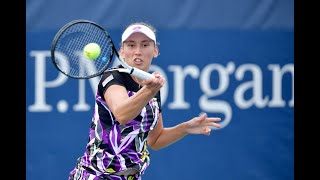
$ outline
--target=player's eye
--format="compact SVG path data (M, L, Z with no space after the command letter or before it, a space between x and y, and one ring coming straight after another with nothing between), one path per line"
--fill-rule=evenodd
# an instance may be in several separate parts
M133 44L127 44L127 46L131 48L135 47L135 45Z
M147 47L150 46L150 43L145 43L144 42L143 47Z

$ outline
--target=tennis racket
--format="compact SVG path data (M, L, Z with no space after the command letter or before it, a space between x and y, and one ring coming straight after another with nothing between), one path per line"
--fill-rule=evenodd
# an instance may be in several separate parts
M112 61L116 60L125 68L115 68L115 70L126 73L131 74L143 80L155 77L151 74L142 70L129 66L119 55L111 38L108 32L103 28L97 24L91 21L80 19L78 20L74 20L70 22L65 25L58 31L53 40L51 47L51 58L54 65L58 70L67 76L72 78L81 79L87 79L95 77L100 75L109 68ZM101 50L99 55L96 59L92 60L88 59L83 53L83 48L90 43L95 43L99 45Z

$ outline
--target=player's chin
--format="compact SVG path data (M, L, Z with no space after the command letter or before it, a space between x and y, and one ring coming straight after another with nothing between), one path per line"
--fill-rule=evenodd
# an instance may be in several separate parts
M134 67L147 72L149 68L149 66L148 68L145 64L141 63L143 64L134 64L134 66L132 67Z
M133 66L140 69L141 68L142 68L146 65L142 62L138 62L134 61L134 65Z

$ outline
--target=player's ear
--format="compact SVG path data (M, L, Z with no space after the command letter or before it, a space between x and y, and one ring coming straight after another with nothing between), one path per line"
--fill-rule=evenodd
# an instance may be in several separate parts
M155 46L154 55L153 57L156 58L160 55L158 46Z
M124 59L123 56L124 58L123 51L123 47L121 45L120 50L120 56L123 60Z

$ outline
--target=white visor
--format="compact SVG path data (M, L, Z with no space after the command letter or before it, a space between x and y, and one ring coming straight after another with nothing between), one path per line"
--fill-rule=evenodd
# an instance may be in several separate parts
M141 24L136 24L138 25L134 25L130 26L123 32L122 37L122 43L131 35L134 33L138 32L142 33L155 42L156 45L156 38L155 34L150 28L146 26Z

